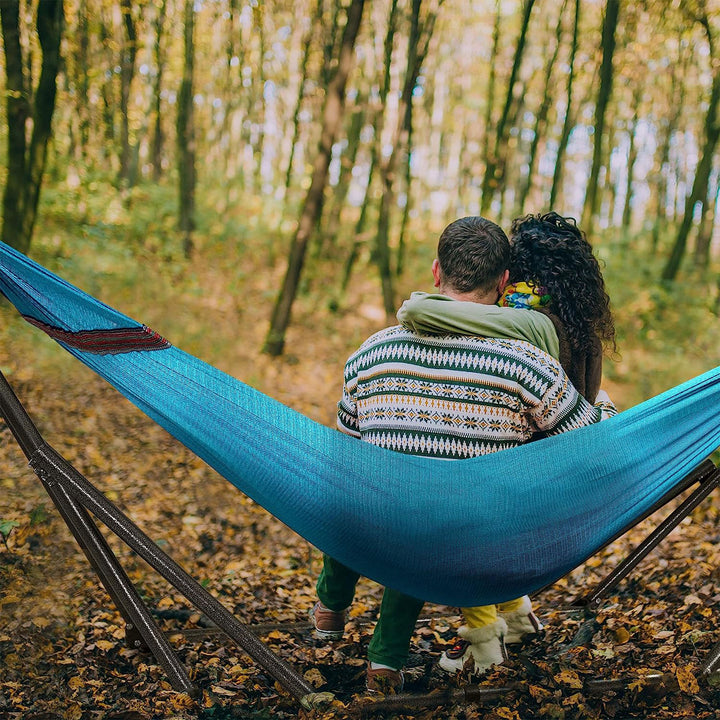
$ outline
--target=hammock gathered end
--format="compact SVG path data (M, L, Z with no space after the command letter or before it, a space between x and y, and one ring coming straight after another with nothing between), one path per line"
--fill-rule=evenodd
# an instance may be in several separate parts
M49 335L247 495L318 548L371 579L427 601L456 606L486 605L522 596L562 577L655 503L720 445L720 368L716 368L598 424L508 450L467 460L447 461L401 454L359 442L309 419L178 348L152 330L95 299L4 244L0 243L0 290L27 320Z

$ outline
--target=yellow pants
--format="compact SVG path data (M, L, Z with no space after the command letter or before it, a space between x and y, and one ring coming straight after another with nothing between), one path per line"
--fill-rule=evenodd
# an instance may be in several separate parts
M511 612L519 609L523 601L523 597L496 605L480 606L461 609L465 622L465 625L471 628L476 628L483 627L492 623L498 619L498 611L503 612Z

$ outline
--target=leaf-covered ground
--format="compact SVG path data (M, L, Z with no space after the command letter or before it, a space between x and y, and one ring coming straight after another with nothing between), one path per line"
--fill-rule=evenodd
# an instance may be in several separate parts
M308 715L238 648L204 625L206 620L114 538L109 541L203 693L196 700L174 691L152 656L127 648L123 623L5 427L0 434L0 517L8 542L0 546L0 718L22 718L289 717ZM306 622L320 557L312 547L243 496L93 375L81 371L71 377L42 377L25 367L10 374L13 385L47 439L244 622L258 627L265 641L319 689L335 692L335 702L313 716L339 718L372 711L363 702L364 658L380 589L368 581L361 585L346 638L330 646L312 639ZM696 718L715 717L720 694L699 677L700 664L720 637L715 625L719 589L718 512L709 500L650 556L603 606L594 619L562 610L574 596L603 576L648 529L646 524L537 598L538 611L547 629L545 636L511 653L511 661L484 680L482 687L514 686L495 700L424 708L384 709L384 716L435 718ZM464 683L441 678L434 664L458 622L455 609L429 606L416 634L407 689L414 693L441 692ZM282 375L298 368L283 359L271 371ZM623 689L597 681L622 678ZM666 676L659 686L647 678L658 673Z

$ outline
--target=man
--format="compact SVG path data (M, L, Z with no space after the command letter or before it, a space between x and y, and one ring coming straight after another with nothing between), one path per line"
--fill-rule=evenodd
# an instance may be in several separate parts
M371 443L410 454L458 460L523 444L538 432L554 434L597 422L615 411L610 404L590 405L574 388L556 359L525 341L466 336L420 334L395 325L371 336L346 362L342 401L338 405L338 429ZM432 270L435 286L451 299L494 305L507 284L510 246L506 235L497 225L479 216L457 219L442 232ZM386 587L377 624L368 648L367 686L369 690L398 691L402 688L402 668L408 657L410 640L423 602ZM509 619L515 631L536 627L528 598L521 598L499 607L475 608L475 625L461 656L446 658L447 669L459 667L472 656L477 672L504 660L504 639ZM310 613L318 635L329 640L343 635L346 611L353 599L358 574L325 555L323 569L317 583L318 602Z

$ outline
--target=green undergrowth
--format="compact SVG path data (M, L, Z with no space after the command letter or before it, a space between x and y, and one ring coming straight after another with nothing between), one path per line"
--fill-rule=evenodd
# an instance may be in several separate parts
M598 249L614 314L617 334L617 353L605 363L605 377L622 387L622 406L628 407L720 364L720 301L716 280L718 269L704 271L684 270L676 282L661 282L660 278L666 257L664 252L654 253L640 241L631 246L620 236L606 238Z
M181 348L231 372L238 354L255 357L255 364L268 361L259 353L276 293L282 280L294 220L277 200L247 196L233 187L199 193L194 255L186 259L181 236L175 226L177 195L173 186L145 184L128 191L117 190L107 178L95 177L72 189L62 182L45 188L31 253L34 259L99 299L155 329ZM717 271L700 274L688 270L673 284L658 281L668 252L666 246L654 253L645 236L627 237L608 229L596 242L616 320L617 351L605 361L605 377L619 406L628 407L704 371L720 364L720 331ZM295 304L293 328L316 335L316 346L342 343L349 353L365 334L384 325L379 285L366 242L349 290L338 307L338 291L348 234L334 242L326 242L320 255L309 248L301 292ZM3 340L0 367L11 372L27 364L71 377L78 363L36 331L30 330L7 305L0 307L0 336ZM424 222L410 232L405 275L397 281L399 300L413 289L432 290L429 270L437 234ZM371 321L348 328L347 316L367 312Z

